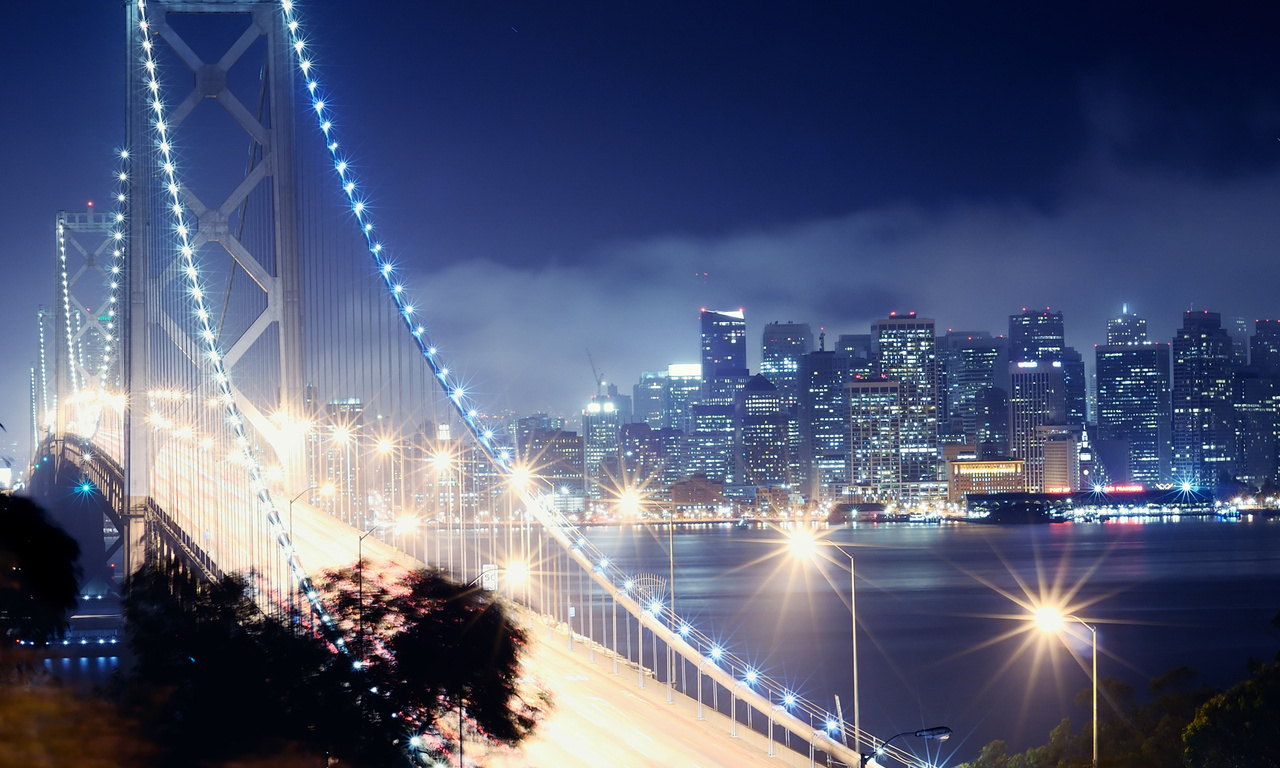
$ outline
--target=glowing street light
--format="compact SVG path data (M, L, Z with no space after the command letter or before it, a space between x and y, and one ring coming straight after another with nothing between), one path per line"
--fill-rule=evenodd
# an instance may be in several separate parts
M873 756L877 759L884 756L887 746L894 740L900 737L909 735L927 740L945 741L950 737L953 731L949 726L938 726L912 731L898 733L881 743L878 747L874 747L874 753L861 753L861 767L866 768Z
M1092 691L1092 768L1098 767L1098 714L1097 697L1098 689L1097 666L1097 635L1096 626L1087 623L1076 615L1065 615L1058 609L1051 606L1041 606L1033 612L1032 619L1042 631L1050 634L1059 635L1063 633L1068 621L1076 621L1090 631L1092 643L1091 654L1092 669L1091 673Z
M861 739L859 694L858 689L858 664L856 602L856 579L853 554L833 542L822 540L817 537L811 528L799 528L788 534L787 546L791 553L798 558L810 561L817 553L819 546L831 547L847 557L849 561L850 583L850 601L852 637L851 641L854 725L854 740L853 749L859 752Z

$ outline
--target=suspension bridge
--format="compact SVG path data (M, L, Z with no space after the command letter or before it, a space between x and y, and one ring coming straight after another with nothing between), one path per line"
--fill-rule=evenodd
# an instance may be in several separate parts
M114 179L110 206L56 215L52 235L56 304L39 312L40 358L32 373L34 452L29 487L65 514L84 547L85 578L109 591L149 559L177 559L208 578L250 572L265 609L296 617L347 644L311 578L324 569L349 565L360 556L410 568L426 564L503 591L522 607L541 645L532 663L559 676L558 711L535 744L545 762L608 762L643 753L630 763L858 765L875 740L831 705L808 701L681 617L662 578L624 572L574 525L539 475L539 456L521 455L518 441L469 389L465 375L450 368L430 324L430 286L415 285L413 247L384 241L375 199L376 175L403 169L365 169L343 142L345 121L314 52L326 38L291 0L272 2L138 0L126 6L126 119L117 156L102 159ZM606 707L648 731L633 742L606 731L594 714ZM518 563L528 578L519 585L502 580ZM923 764L905 751L889 750L903 765Z

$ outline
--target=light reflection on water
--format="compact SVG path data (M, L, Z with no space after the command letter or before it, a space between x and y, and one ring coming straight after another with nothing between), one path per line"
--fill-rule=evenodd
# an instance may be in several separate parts
M1057 585L1060 592L1080 584L1074 600L1086 620L1099 622L1100 675L1119 677L1143 692L1147 680L1177 665L1193 665L1207 681L1222 687L1245 677L1248 658L1271 658L1280 645L1268 622L1280 609L1280 524L1183 521L1177 523L997 527L977 525L866 525L831 532L829 539L852 550L858 571L859 671L863 726L882 735L945 723L957 731L944 753L971 760L983 744L1000 737L1019 750L1042 742L1061 718L1070 716L1077 729L1089 713L1072 702L1089 684L1088 673L1061 646L1016 654L1026 635L990 642L1022 625L1002 616L1018 615L1023 609L981 581L1022 598L1016 573L1032 593ZM675 539L677 611L822 707L838 694L849 713L852 685L847 559L834 551L829 559L802 565L781 555L782 533L726 527L677 529ZM666 528L590 528L593 542L628 572L668 573ZM1088 645L1074 649L1087 664Z

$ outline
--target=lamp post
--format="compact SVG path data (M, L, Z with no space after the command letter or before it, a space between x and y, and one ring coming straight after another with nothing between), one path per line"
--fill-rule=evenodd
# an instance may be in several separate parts
M358 556L356 565L358 578L358 628L357 639L361 668L365 667L366 657L363 636L363 571L364 567L362 555L362 546L363 540L376 531L379 526L375 525L360 536L358 540Z
M788 537L788 545L792 553L801 558L811 558L819 546L828 546L838 551L849 560L850 587L849 593L851 616L851 642L854 727L854 738L853 749L859 753L861 744L860 711L858 685L858 664L856 602L856 577L853 553L833 542L820 540L814 536L811 529L803 528L792 532Z
M949 738L953 731L950 727L942 726L899 733L882 742L879 747L874 747L873 752L861 753L861 766L865 768L874 757L882 757L890 742L900 737L909 735L927 740L944 741Z
M1091 632L1091 668L1092 706L1092 768L1098 768L1098 709L1097 700L1098 688L1097 665L1097 635L1096 626L1092 625L1075 615L1065 615L1053 607L1041 607L1034 612L1033 618L1043 631L1058 634L1062 632L1067 621L1076 621Z

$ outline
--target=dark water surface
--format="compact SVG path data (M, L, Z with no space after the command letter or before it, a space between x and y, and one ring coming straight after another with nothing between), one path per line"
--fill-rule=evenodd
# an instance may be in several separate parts
M909 729L948 724L956 733L940 753L948 764L973 758L984 744L999 737L1018 750L1046 742L1049 730L1066 716L1076 729L1088 720L1087 698L1090 654L1089 632L1074 624L1066 641L1029 630L1024 606L1042 600L1066 601L1079 617L1098 626L1099 677L1116 677L1144 692L1149 679L1182 664L1194 667L1207 682L1222 688L1246 677L1249 658L1270 659L1280 647L1280 636L1269 624L1280 608L1280 523L1196 521L1035 526L868 524L829 531L829 539L854 553L857 576L859 683L863 728L885 737ZM704 525L674 531L677 610L702 630L818 705L834 709L833 695L839 695L847 718L853 720L848 557L833 547L821 548L827 559L805 562L786 555L781 531ZM667 528L590 528L588 538L627 571L668 574Z

